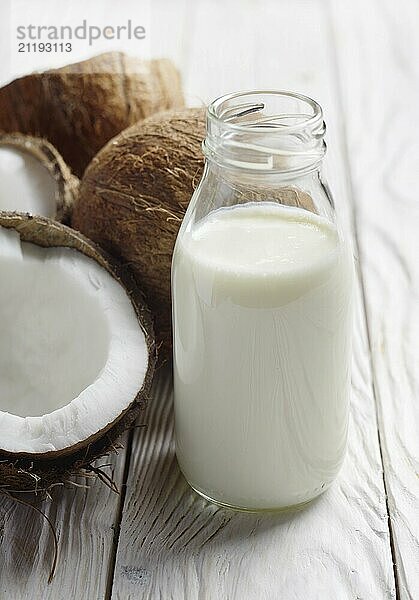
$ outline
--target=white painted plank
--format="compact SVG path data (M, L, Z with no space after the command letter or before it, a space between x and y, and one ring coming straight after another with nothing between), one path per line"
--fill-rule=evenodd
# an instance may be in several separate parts
M180 66L185 65L188 58L188 52L190 41L188 30L189 21L194 9L194 4L187 0L176 0L176 2L172 2L164 0L147 0L150 4L150 13L149 18L150 22L149 39L150 52L152 57L170 57L176 65Z
M189 23L190 29L187 33L189 40L189 51L184 74L184 85L189 102L196 106L203 105L223 94L248 89L254 87L256 63L255 63L257 36L257 28L261 26L260 18L263 14L254 0L232 0L228 1L216 0L198 0L195 4Z
M246 515L221 509L205 502L190 491L179 472L174 454L170 375L163 372L156 384L147 419L148 427L136 433L119 543L113 590L113 599L236 600L290 600L335 598L341 600L359 598L377 599L394 598L395 594L387 516L363 311L358 301L354 355L352 410L348 456L337 484L305 512L280 516ZM329 35L322 2L228 2L201 0L197 5L191 33L192 41L185 80L189 94L205 101L228 91L265 86L294 89L312 94L324 104L329 126L329 143L335 149L328 162L339 207L349 224L352 211L348 203L347 178L342 156L343 141Z
M336 38L338 42L338 62L345 105L345 118L348 130L349 158L352 172L362 270L365 290L383 459L401 599L419 598L419 362L418 350L419 328L419 207L418 200L419 178L418 164L419 156L419 41L417 30L419 19L419 4L413 0L397 2L374 0L366 4L360 0L348 4L343 2L335 3L333 12Z
M88 485L88 489L68 485L66 489L53 489L53 501L46 500L36 505L48 516L55 528L58 538L58 561L54 579L48 585L48 580L53 559L54 544L50 529L44 518L32 509L15 503L10 499L0 496L0 598L10 600L33 600L82 599L97 600L105 598L110 569L113 569L114 528L119 525L120 497L98 480L82 477L73 480L80 485ZM111 463L114 470L114 480L121 489L125 455L125 450L121 450L118 456L99 460L97 464ZM36 499L25 495L25 500L35 503Z

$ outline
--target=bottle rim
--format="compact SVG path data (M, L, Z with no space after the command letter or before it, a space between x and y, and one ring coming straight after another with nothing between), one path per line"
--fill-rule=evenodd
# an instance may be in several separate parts
M208 105L207 112L207 118L223 124L223 128L229 129L235 131L261 133L266 132L267 126L272 125L268 120L266 125L260 126L253 124L236 123L231 121L232 118L253 112L257 112L257 110L249 110L251 105L242 105L246 112L238 115L230 115L231 109L226 113L222 106L233 100L249 96L272 97L282 97L294 99L304 103L312 110L312 115L306 115L296 112L294 116L307 116L308 118L302 119L297 123L286 125L281 123L281 127L277 127L275 133L282 135L286 135L303 130L307 128L314 128L323 122L323 111L320 105L317 101L306 95L300 93L287 90L270 90L250 90L230 93L220 96ZM262 100L259 106L261 110L264 107ZM235 107L238 111L241 105ZM274 118L270 115L270 119Z

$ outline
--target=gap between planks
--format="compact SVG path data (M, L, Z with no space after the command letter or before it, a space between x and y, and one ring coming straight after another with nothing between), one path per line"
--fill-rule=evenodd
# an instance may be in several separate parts
M126 485L129 473L133 444L133 439L135 427L132 427L128 434L125 455L125 463L123 469L123 475L119 491L120 495L114 527L114 533L112 546L108 564L108 572L104 597L105 600L111 599L113 585L117 551L120 535L123 511L126 494Z

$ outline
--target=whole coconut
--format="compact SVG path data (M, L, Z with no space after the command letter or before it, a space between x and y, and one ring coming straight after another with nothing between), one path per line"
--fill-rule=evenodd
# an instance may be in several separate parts
M34 73L16 80L0 89L0 131L25 133L45 138L56 147L72 170L79 176L96 153L109 140L131 124L156 112L184 105L179 73L169 59L144 60L133 58L119 52L109 52L85 61L41 73Z
M201 144L205 134L205 111L201 109L187 109L177 112L169 112L151 117L124 131L105 146L93 160L87 169L82 181L79 199L74 206L72 214L72 225L131 268L147 299L154 316L157 341L163 345L163 357L170 347L171 332L170 285L171 258L178 230L194 189L200 178L203 166Z

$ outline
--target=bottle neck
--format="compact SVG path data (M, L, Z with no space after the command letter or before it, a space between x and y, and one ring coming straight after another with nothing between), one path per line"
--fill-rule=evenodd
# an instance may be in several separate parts
M203 179L212 182L213 186L217 185L218 189L234 189L236 193L244 197L251 195L253 199L269 199L272 193L276 194L278 190L297 189L307 190L308 193L316 194L316 190L324 185L322 174L321 162L316 166L306 170L301 170L292 172L288 171L283 171L264 173L257 171L228 166L221 164L207 158L203 175Z

